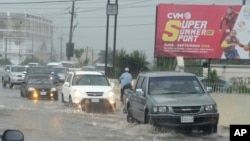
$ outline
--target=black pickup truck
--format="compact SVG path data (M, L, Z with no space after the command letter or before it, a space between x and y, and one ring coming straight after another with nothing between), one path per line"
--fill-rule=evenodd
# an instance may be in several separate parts
M217 133L217 126L219 118L219 114L217 110L217 105L213 99L209 94L209 88L205 88L199 80L196 75L190 73L178 72L149 72L147 73L142 73L138 76L135 87L134 89L129 89L125 90L124 99L124 112L127 113L127 121L132 122L136 121L140 123L151 124L156 127L186 127L189 129L195 129L201 130L208 134Z

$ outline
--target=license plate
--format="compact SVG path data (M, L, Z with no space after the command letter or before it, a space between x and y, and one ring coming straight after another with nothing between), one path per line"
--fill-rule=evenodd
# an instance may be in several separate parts
M44 92L40 92L40 95L46 95L48 93Z
M181 116L181 123L193 123L194 121L194 117L192 116Z
M91 102L95 102L95 103L100 101L98 100L100 99L91 99Z

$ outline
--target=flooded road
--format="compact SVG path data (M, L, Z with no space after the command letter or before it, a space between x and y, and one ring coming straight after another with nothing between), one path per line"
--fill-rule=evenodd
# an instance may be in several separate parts
M0 125L1 123L0 131L2 132L6 129L17 129L22 131L25 136L25 141L36 141L40 140L53 141L77 141L81 140L102 141L148 141L163 141L167 140L174 141L229 141L229 125L236 123L250 123L249 113L245 112L241 109L241 104L246 104L250 97L246 95L243 96L237 95L237 98L242 97L242 101L230 96L221 94L211 94L217 102L220 114L220 117L218 129L218 134L206 135L196 132L189 134L171 129L162 130L159 132L155 132L155 129L149 125L132 123L127 123L126 116L122 111L122 104L118 101L119 95L117 95L117 109L115 113L85 113L77 109L72 108L63 103L59 101L52 101L44 100L34 101L23 98L20 97L20 91L18 86L13 89L5 88L0 87Z

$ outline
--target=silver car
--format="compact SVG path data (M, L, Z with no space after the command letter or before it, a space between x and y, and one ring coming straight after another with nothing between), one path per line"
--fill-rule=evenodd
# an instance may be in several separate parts
M3 72L2 79L2 83L3 87L6 87L7 82L8 83L11 89L15 85L19 85L23 82L24 76L23 72L25 71L25 67L21 65L6 65L4 70Z

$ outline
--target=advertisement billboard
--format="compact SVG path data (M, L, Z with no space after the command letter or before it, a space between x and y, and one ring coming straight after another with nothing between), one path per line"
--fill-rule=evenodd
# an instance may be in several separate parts
M186 5L164 4L159 4L157 7L157 12L155 46L155 57L174 57L181 56L185 58L214 59L249 59L249 48L248 43L250 46L250 6L232 5Z

